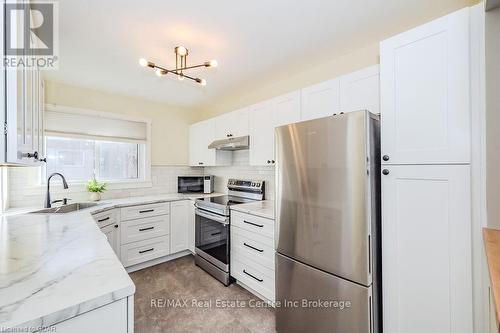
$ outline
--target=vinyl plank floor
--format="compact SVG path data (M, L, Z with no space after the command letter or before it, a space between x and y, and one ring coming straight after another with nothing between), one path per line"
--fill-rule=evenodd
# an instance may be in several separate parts
M269 307L256 307L255 304L264 305L259 299L238 285L234 283L226 287L195 265L193 256L186 256L181 258L131 273L130 275L136 286L135 303L135 333L159 333L206 332L215 333L220 332L275 333L275 323L274 310Z

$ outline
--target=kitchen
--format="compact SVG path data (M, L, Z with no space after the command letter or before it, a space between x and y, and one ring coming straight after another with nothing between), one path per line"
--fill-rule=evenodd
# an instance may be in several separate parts
M314 1L307 5L282 1L245 3L179 4L150 0L147 6L130 1L2 2L2 53L5 59L0 88L5 128L0 156L2 218L0 229L0 332L33 331L82 332L291 332L498 332L496 285L489 243L483 241L483 228L494 233L496 214L496 123L498 63L494 61L499 9L495 1L454 0L386 3L367 1L359 3ZM33 58L41 62L18 61Z

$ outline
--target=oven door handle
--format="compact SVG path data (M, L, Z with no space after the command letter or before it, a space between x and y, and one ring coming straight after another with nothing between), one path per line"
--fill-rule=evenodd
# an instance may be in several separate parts
M210 213L206 211L202 210L198 208L195 208L195 214L208 219L213 220L222 224L227 225L229 224L228 219L227 217L222 216Z

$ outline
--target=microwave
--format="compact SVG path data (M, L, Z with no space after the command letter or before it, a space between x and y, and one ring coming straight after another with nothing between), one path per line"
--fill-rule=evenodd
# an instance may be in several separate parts
M207 176L178 176L178 193L203 193L208 194L214 192L214 175L209 175Z

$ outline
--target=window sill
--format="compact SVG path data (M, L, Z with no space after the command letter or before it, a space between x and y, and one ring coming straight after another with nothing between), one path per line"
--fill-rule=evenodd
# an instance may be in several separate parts
M106 190L118 190L133 189L150 188L153 186L151 181L124 181L106 182L107 185ZM86 192L86 182L68 183L68 189L64 189L59 181L58 183L51 183L51 194L61 194L63 193L68 194ZM24 194L28 195L32 195L45 194L46 190L46 184L42 184L27 188L23 190Z

